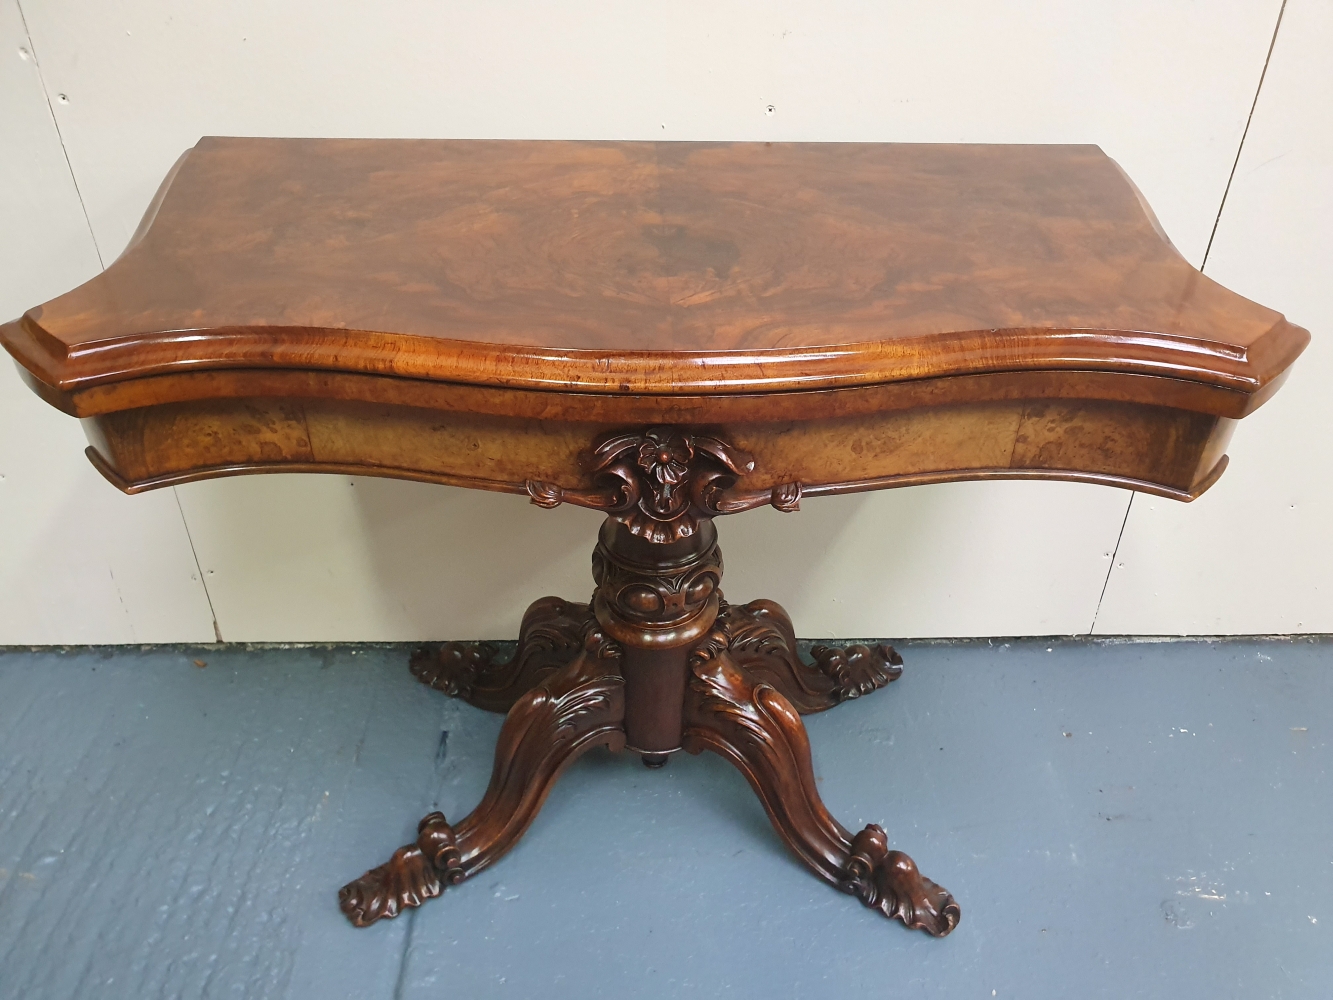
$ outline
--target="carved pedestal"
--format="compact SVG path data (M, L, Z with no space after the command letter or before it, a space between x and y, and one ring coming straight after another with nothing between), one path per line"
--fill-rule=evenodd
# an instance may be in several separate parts
M340 891L341 908L358 927L416 906L492 863L514 844L534 818L553 782L570 762L593 745L638 752L647 766L661 767L673 752L713 750L745 774L782 839L817 875L889 917L941 937L953 930L960 908L946 891L920 874L909 856L889 849L884 831L873 824L854 836L827 812L816 789L806 732L798 714L821 711L884 686L901 675L901 659L889 646L814 647L812 664L799 658L790 620L779 606L766 600L735 608L721 599L722 561L712 517L762 502L733 488L753 460L720 441L665 428L605 438L588 463L609 485L605 492L574 495L543 484L528 484L534 500L548 506L567 500L609 510L591 561L596 586L590 606L545 597L528 608L514 657L502 661L489 643L450 643L415 653L410 668L422 682L487 710L506 712L489 788L477 809L453 826L438 811L422 819L417 840ZM762 497L794 510L800 489L794 485Z

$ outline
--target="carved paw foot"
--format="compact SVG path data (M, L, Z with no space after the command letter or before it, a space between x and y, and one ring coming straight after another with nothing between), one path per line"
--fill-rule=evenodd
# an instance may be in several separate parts
M514 656L504 660L495 644L485 642L450 642L417 650L411 657L411 672L423 683L452 697L458 697L483 710L506 712L526 693L555 671L569 664L582 649L584 636L593 619L587 605L567 602L555 597L547 597L534 602L525 614Z
M426 900L440 895L447 884L457 884L465 877L452 829L440 812L430 814L420 822L418 840L397 850L388 862L369 871L339 890L339 907L355 926L364 927L378 920L395 917L405 909L422 905Z
M819 645L812 648L813 663L806 662L798 653L794 631L787 613L773 601L757 600L741 607L724 603L706 644L714 653L723 648L756 681L772 685L802 714L824 711L845 701L874 691L897 679L902 673L902 658L888 644L854 645L843 648Z
M419 906L426 900L440 894L442 886L433 867L414 843L399 849L388 863L368 871L359 878L341 888L339 892L339 906L355 927L365 927L378 920L396 917L403 909Z
M884 644L872 646L857 644L842 648L819 645L811 648L811 655L819 669L835 682L837 694L844 700L870 693L897 679L902 674L903 659L891 646Z
M424 647L413 652L410 659L410 669L413 675L423 683L451 697L470 699L475 689L478 676L495 664L498 653L496 646L486 642L449 642L436 647Z
M871 824L855 836L852 845L852 854L846 865L841 889L857 896L866 905L902 922L910 928L923 930L936 937L943 937L955 928L961 917L960 908L950 893L921 874L910 857L901 852L889 850L886 834L881 827Z

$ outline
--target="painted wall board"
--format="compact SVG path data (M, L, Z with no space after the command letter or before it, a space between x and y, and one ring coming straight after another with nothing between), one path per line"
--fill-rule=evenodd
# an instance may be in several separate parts
M223 635L228 641L373 641L470 638L514 638L523 612L532 600L549 594L586 601L592 592L590 556L602 515L568 505L546 512L521 497L410 482L318 475L246 476L180 486L178 490Z
M1333 378L1333 304L1329 292L1329 265L1333 258L1333 64L1327 57L1333 42L1333 5L1315 0L1289 0L1268 70L1207 265L1207 274L1250 297L1279 305L1288 317L1310 329L1314 340L1275 399L1239 425L1229 450L1233 463L1216 487L1195 503L1184 507L1143 495L1135 498L1095 631L1099 633L1252 633L1333 632L1333 449L1328 432L1333 416L1328 387Z
M803 5L686 2L651 16L639 7L588 1L567 5L398 2L369 6L341 2L186 6L153 0L86 5L63 0L27 0L24 7L93 230L107 260L124 245L167 167L202 134L354 135L1097 142L1134 177L1183 253L1201 262L1271 38L1281 2L1083 4L1068 0L1006 6L973 2ZM542 593L585 596L595 514L527 507L522 500L412 484L330 477L271 477L196 484L177 490L225 639L401 639L511 636L526 602ZM1065 484L959 484L808 502L800 515L756 513L720 522L732 600L768 596L787 603L804 635L987 635L1086 631L1093 619L1128 498L1120 491ZM50 446L43 458L84 474L77 448ZM152 494L125 500L137 508L171 495ZM175 632L139 629L137 639L163 639ZM148 529L134 541L156 551L157 537ZM44 221L22 217L21 229L37 233ZM70 279L21 304L27 305L74 283ZM156 589L181 591L169 574Z
M526 605L545 594L586 601L592 592L590 553L602 515L568 505L545 512L522 497L376 479L327 476L251 476L178 487L223 637L233 641L425 640L451 638L513 638ZM960 483L805 501L796 515L763 510L717 520L726 569L724 592L735 603L763 597L779 601L795 616L804 635L826 637L1004 635L1019 625L1026 634L1066 634L1087 631L1119 530L1127 494L1081 483Z
M801 513L788 515L769 510L718 521L727 567L724 587L729 600L740 602L762 597L778 600L790 613L804 637L924 637L1076 634L1087 631L1105 580L1129 494L1123 490L1075 483L1040 482L974 482L943 484L803 501Z
M113 255L125 244L164 172L202 134L576 138L1062 142L1098 142L1135 177L1185 256L1200 261L1261 71L1281 0L1149 0L1101 5L1055 0L998 5L966 0L921 0L877 5L838 0L818 4L685 1L653 15L638 5L592 0L556 6L532 1L497 4L398 0L374 5L320 0L183 5L165 0L129 0L91 5L75 0L27 0L28 24L44 51L48 85L65 98L55 106L98 240Z
M0 606L0 644L68 644L89 642L206 641L214 636L207 601L197 574L182 517L170 490L145 498L126 498L104 481L80 455L87 442L77 422L44 404L23 385L9 356L0 351ZM5 153L0 158L0 313L6 320L98 273L99 261L43 90L35 51L14 0L0 1L0 132Z

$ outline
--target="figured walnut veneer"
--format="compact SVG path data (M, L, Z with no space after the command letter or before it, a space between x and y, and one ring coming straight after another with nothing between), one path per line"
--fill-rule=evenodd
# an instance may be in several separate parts
M1231 423L1268 398L1309 335L1198 273L1169 244L1132 184L1096 146L204 139L173 167L126 252L102 275L0 329L0 336L44 399L87 420L97 466L127 490L245 471L354 471L521 492L530 478L578 491L593 487L574 459L601 432L662 423L710 427L758 456L754 487L800 481L805 495L963 478L1076 478L1192 498L1217 476Z
M1234 295L1196 272L1175 252L1117 166L1094 146L313 140L209 138L187 153L168 177L129 248L107 273L29 314L24 361L45 381L64 389L181 369L274 367L350 371L528 388L667 394L819 388L995 370L1094 369L1162 374L1253 391L1274 378L1298 352L1304 337L1278 314Z
M636 751L654 768L676 751L720 753L747 777L783 840L813 872L878 912L941 937L957 924L961 909L873 824L853 835L820 802L801 714L884 688L902 673L901 658L888 646L817 647L802 660L787 615L773 602L726 603L714 518L767 504L791 512L810 496L951 480L998 478L1079 479L1192 500L1223 473L1231 428L1276 391L1309 334L1198 273L1173 249L1132 183L1096 146L210 139L184 154L167 178L126 250L101 276L1 327L0 338L40 397L84 421L95 467L127 493L224 474L295 471L389 476L525 494L544 508L571 502L607 512L592 561L595 590L588 604L545 597L530 607L511 659L484 643L449 643L419 650L410 667L423 683L506 716L484 800L456 825L437 812L422 819L416 840L341 890L340 906L357 926L397 915L492 864L522 836L560 772L589 747Z

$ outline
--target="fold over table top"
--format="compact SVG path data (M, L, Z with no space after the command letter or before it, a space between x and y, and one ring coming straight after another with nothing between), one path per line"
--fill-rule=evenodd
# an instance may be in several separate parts
M1176 252L1123 172L1096 146L267 139L205 138L169 174L128 249L105 273L0 329L0 338L39 382L65 392L157 374L205 369L290 369L385 375L472 385L618 394L756 393L877 384L948 375L1068 369L1168 376L1261 397L1309 340L1306 331L1201 275Z

